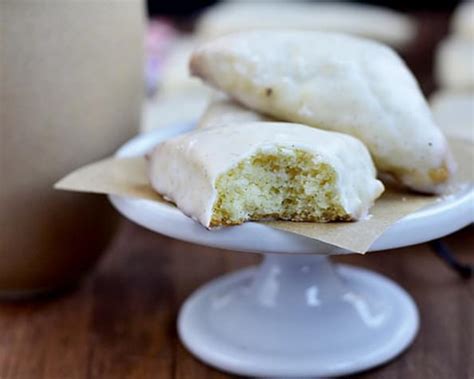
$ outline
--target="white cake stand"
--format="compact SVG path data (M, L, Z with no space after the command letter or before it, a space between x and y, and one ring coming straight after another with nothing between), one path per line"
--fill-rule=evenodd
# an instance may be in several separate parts
M417 333L419 320L416 307L410 296L394 282L374 272L346 265L333 265L326 256L348 252L330 245L253 222L210 232L172 206L144 200L110 196L113 205L127 218L155 232L189 242L231 250L263 253L265 258L260 267L242 270L214 280L200 288L186 300L179 314L178 329L182 342L192 353L203 361L222 370L240 375L294 377L335 376L354 373L379 365L395 357L408 347ZM386 231L371 247L371 251L390 249L428 241L451 233L473 222L474 206L474 191L469 188L445 200L402 219ZM190 129L193 125L183 125L178 127L158 130L132 139L117 152L120 157L142 155L158 142Z

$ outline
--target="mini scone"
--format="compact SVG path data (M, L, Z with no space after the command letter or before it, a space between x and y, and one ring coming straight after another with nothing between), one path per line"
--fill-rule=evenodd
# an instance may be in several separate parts
M236 123L243 123L255 121L270 121L271 119L250 109L242 107L241 105L229 99L219 99L221 100L212 101L208 106L204 113L199 120L197 127L199 129L218 127L225 126Z
M474 1L464 1L459 4L455 10L451 22L451 28L455 35L469 40L474 41Z
M178 124L189 123L193 122L200 117L207 108L210 101L210 92L203 84L200 88L191 88L182 91L180 90L172 92L160 92L153 98L145 103L143 111L145 116L141 125L141 132L147 132L156 129Z
M416 35L417 26L413 19L401 13L382 7L365 4L344 2L290 1L269 2L265 1L225 1L208 8L199 18L196 27L196 32L199 37L205 39L210 39L241 31L269 29L294 28L304 30L335 31L362 36L381 41L396 47L403 47L412 41Z
M240 224L248 220L274 219L317 222L342 221L355 220L365 216L375 200L383 191L383 184L376 179L376 171L368 151L360 141L347 135L319 130L302 125L272 122L251 122L195 131L166 141L156 147L150 157L149 175L152 187L167 199L173 201L183 212L207 227Z
M435 57L435 77L438 84L444 88L457 91L470 91L474 90L474 40L470 40L454 36L450 36L441 41L437 49Z
M431 107L434 117L446 135L467 140L474 144L474 92L463 92L440 90L431 95L430 100Z
M167 51L166 56L160 67L159 89L159 93L168 95L171 94L189 91L194 91L195 94L198 91L202 91L202 96L209 96L211 91L207 88L198 80L189 76L187 67L189 59L194 49L198 46L198 42L195 38L189 37L179 37L174 40Z
M191 72L248 107L281 120L305 124L315 127L349 134L361 140L368 148L380 173L384 175L388 174L404 185L412 189L428 193L441 193L455 168L446 139L434 121L428 105L414 77L400 58L392 49L374 41L333 33L290 31L281 30L244 32L226 36L203 45L193 53L190 64Z

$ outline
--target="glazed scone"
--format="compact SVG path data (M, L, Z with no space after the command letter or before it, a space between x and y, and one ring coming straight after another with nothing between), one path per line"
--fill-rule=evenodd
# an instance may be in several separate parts
M208 106L201 118L199 120L197 128L200 129L226 126L228 125L238 123L245 123L255 121L270 121L271 119L252 110L243 107L239 104L229 99L222 99L220 100L212 101Z
M143 110L143 114L141 126L141 132L148 132L155 129L172 126L179 124L195 122L195 120L200 118L206 109L211 100L210 90L201 85L205 90L204 92L201 88L195 88L184 91L178 91L170 93L158 93L158 95L144 103Z
M414 20L402 14L386 8L362 4L297 1L278 2L272 1L245 1L220 3L204 12L197 22L196 33L201 39L213 39L231 33L254 30L291 28L296 29L339 32L357 35L381 41L396 47L403 47L413 40L416 34L416 25Z
M182 36L173 41L162 63L160 71L159 90L161 94L169 94L180 93L188 91L193 91L202 90L204 95L204 93L210 90L199 81L195 78L193 78L189 75L188 64L191 55L194 49L198 46L198 42L195 38L187 36Z
M452 30L457 36L474 41L474 1L463 1L456 9L454 13L451 26Z
M193 53L190 64L191 72L211 85L224 91L246 106L280 120L306 124L315 127L349 134L361 140L368 148L380 173L394 177L398 182L412 189L428 193L442 192L455 168L446 139L434 121L428 105L415 79L403 62L393 50L376 42L354 37L331 33L291 31L260 31L240 33L220 38L204 45Z
M470 40L451 36L443 40L439 45L436 52L435 63L435 74L437 82L441 87L452 90L474 90L474 40Z
M240 224L248 220L274 219L319 222L355 220L365 216L375 200L383 191L383 184L376 179L376 172L367 149L356 139L346 135L318 130L303 125L266 122L253 122L245 124L235 124L224 127L198 130L166 141L157 146L151 154L149 170L151 186L166 198L174 202L183 212L207 227Z
M430 101L433 114L435 119L447 136L463 139L474 143L474 92L461 92L439 91L431 96Z

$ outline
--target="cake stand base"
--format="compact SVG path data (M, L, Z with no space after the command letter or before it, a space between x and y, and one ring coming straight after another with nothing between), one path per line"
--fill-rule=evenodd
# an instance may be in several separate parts
M400 354L412 341L417 333L419 320L416 306L408 294L391 280L370 271L345 265L332 265L327 257L315 255L268 254L259 268L247 269L221 277L201 287L186 301L180 312L178 323L179 334L186 347L201 360L224 371L240 375L297 377L336 376L355 373L384 363Z

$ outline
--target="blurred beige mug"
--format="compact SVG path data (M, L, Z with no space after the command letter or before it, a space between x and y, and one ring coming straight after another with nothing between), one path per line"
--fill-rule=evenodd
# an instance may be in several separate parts
M90 269L104 250L115 229L118 217L103 196L67 193L52 190L54 182L77 167L109 155L122 143L134 134L138 126L140 104L143 88L142 80L143 40L143 3L138 0L109 1L105 0L80 1L44 0L8 0L0 2L0 202L0 298L18 298L57 289L76 281Z

